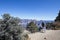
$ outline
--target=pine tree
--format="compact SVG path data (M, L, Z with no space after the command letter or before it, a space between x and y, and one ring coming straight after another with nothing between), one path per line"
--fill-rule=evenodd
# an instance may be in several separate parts
M60 10L58 14L58 15L55 20L56 21L60 22Z

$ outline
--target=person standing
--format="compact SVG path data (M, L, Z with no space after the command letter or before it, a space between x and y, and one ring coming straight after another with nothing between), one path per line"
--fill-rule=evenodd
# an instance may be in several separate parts
M43 21L41 25L42 27L41 31L42 33L46 32L46 27Z

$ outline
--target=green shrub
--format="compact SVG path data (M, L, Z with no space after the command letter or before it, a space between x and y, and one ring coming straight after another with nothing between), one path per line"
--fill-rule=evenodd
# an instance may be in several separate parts
M27 26L27 28L26 29L32 33L39 31L38 30L38 28L34 22L30 22Z
M0 40L25 40L25 38L23 34L22 36L23 30L23 28L19 25L18 25L20 21L20 19L15 17L11 17L9 14L5 14L1 16L3 17L1 21L0 19Z

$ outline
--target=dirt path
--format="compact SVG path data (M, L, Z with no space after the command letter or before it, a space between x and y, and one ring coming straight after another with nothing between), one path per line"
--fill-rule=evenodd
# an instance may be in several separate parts
M46 32L44 33L36 32L38 33L29 34L29 36L31 39L32 40L60 40L60 30L46 30Z

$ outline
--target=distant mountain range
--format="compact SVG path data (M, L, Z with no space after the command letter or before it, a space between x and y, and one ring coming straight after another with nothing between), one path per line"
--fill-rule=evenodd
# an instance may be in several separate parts
M20 24L24 27L26 27L28 23L31 23L29 22L34 21L38 27L39 27L42 22L46 23L45 24L49 22L49 23L54 21L52 20L40 20L40 21L29 19L21 19L21 20Z

